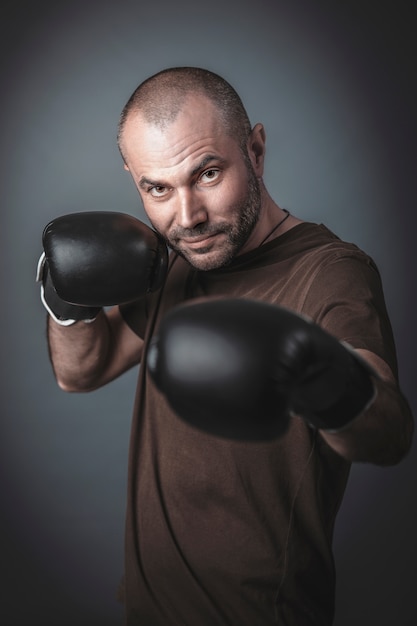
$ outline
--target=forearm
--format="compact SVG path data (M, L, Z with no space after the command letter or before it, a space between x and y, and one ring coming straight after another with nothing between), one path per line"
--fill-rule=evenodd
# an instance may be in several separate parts
M380 465L393 465L399 462L408 452L411 445L413 433L413 419L410 407L407 401L393 381L374 378L376 393L375 399L366 411L355 419L346 427L337 432L321 431L322 436L326 441L338 454L351 461L368 462Z
M47 323L47 334L50 359L58 385L65 391L89 391L101 386L101 376L106 366L110 345L110 332L106 316L102 311L93 322L88 324L81 321L71 326L65 327L58 325L49 315Z

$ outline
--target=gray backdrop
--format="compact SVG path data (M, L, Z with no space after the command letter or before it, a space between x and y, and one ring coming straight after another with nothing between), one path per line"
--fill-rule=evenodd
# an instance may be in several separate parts
M242 95L253 123L264 122L268 137L267 185L277 202L305 220L324 222L342 237L356 243L373 256L380 268L397 343L402 385L414 408L417 403L413 364L416 343L413 216L415 196L415 77L412 62L414 22L401 3L377 3L377 12L366 11L366 3L334 3L227 0L165 2L64 0L53 4L38 2L2 3L1 155L2 345L0 470L1 506L1 581L0 623L5 626L114 626L121 623L121 609L114 596L122 570L123 533L128 436L137 370L129 373L102 390L86 395L68 395L57 389L49 364L45 338L45 318L34 279L42 229L51 218L66 212L84 210L121 210L145 219L133 185L122 167L114 139L119 112L136 85L150 74L172 65L202 65L227 77ZM355 465L337 525L335 547L338 581L336 626L403 625L416 624L416 446L405 461L393 469Z

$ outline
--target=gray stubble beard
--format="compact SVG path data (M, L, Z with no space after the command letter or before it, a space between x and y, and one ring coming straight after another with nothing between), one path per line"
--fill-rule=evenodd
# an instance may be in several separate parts
M245 160L248 173L248 192L245 201L236 204L232 213L238 217L234 225L228 224L212 225L205 223L192 229L177 229L168 237L163 236L168 246L197 270L206 271L217 269L229 265L246 243L258 222L261 209L261 191L259 182L248 157L246 155ZM203 257L210 252L211 246L201 249L190 255L174 242L182 237L188 237L214 234L215 233L223 233L227 235L226 252L213 262ZM201 262L197 261L201 256Z

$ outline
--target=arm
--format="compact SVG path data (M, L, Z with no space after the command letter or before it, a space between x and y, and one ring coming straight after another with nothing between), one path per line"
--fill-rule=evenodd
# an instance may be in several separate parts
M37 279L41 285L41 299L49 314L47 334L51 361L58 384L65 391L88 391L102 386L140 361L142 349L142 341L125 322L117 306L145 299L147 294L158 290L164 281L167 264L167 248L157 233L135 218L126 214L109 212L71 213L49 223L43 234L44 251L38 264ZM103 309L113 306L108 312Z
M301 417L312 427L320 431L327 443L339 454L349 460L365 461L386 465L398 462L409 450L412 434L412 417L406 401L400 392L394 376L381 358L368 351L353 350L315 324L292 312L269 304L247 300L216 300L199 303L189 303L170 311L162 321L148 354L148 366L154 381L178 415L193 425L219 436L251 440L269 439L284 435L292 415Z
M87 392L98 388L106 384L140 362L142 352L143 342L130 328L123 320L118 307L114 307L106 313L100 312L94 321L90 323L79 322L67 327L59 325L49 315L47 333L50 358L56 379L61 389L68 392Z
M409 404L398 388L398 384L391 370L383 360L373 353L365 350L357 350L361 357L366 360L379 376L373 380L376 391L375 400L368 409L344 429L337 432L332 432L321 430L321 435L330 446L339 454L348 460L370 462L381 465L389 465L397 463L409 452L413 435L413 419Z

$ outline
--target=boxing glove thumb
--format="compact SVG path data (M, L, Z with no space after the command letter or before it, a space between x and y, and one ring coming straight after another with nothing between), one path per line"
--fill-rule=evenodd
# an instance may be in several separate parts
M66 302L59 297L52 283L47 260L43 251L38 263L36 277L36 281L40 283L41 294L40 292L41 301L49 314L60 326L69 326L78 321L83 321L87 323L94 321L102 307L91 307L74 305Z

